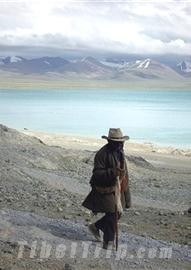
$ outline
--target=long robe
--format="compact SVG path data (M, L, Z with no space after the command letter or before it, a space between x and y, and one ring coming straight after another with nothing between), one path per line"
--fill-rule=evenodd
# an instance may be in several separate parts
M90 184L92 188L91 192L88 195L82 204L85 207L91 210L96 213L100 212L107 213L115 213L115 192L105 193L101 193L96 190L96 186L105 188L106 187L111 187L116 185L117 173L118 160L117 153L111 150L107 143L96 153L94 161L94 167L92 176L90 180ZM126 189L121 195L121 202L123 209L131 207L131 198L130 194L129 183ZM127 164L125 160L125 173L128 180L128 175Z

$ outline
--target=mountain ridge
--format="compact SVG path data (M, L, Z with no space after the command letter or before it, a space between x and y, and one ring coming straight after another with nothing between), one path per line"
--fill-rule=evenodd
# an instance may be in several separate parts
M34 75L43 74L47 75L51 73L62 75L65 77L77 76L81 78L96 79L114 79L127 80L131 79L144 80L166 80L170 79L179 80L183 80L191 77L191 58L189 59L176 62L172 65L172 61L164 63L164 61L158 61L155 59L149 58L125 60L119 59L108 59L100 60L91 56L70 60L57 56L58 57L44 56L44 57L28 59L20 56L8 56L4 57L0 57L0 71L9 72L26 75L32 74Z

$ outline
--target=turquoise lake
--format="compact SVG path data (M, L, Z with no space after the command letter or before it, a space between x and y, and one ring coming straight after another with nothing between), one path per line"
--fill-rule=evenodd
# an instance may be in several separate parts
M191 148L191 91L161 91L157 91L117 90L102 89L94 90L11 90L2 90L0 92L0 123L10 127L22 129L25 128L50 132L99 137L104 134L107 135L109 127L119 127L133 140L141 142L150 142L162 145L166 145L175 146L183 148Z

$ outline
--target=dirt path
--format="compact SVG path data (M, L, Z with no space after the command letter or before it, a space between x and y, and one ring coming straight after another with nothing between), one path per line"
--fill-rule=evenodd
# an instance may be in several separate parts
M127 267L130 269L162 269L189 269L189 263L191 260L191 250L187 247L162 241L155 240L148 237L143 237L124 232L120 233L119 246L118 252L112 251L106 251L102 249L100 244L93 239L86 226L81 223L75 223L69 220L57 219L52 219L26 212L5 209L0 211L0 240L6 244L1 245L1 256L0 263L6 258L6 263L14 269L30 269L36 264L41 270L41 264L55 260L56 269L62 265L63 261L75 269L89 269L93 261L97 264L92 268L97 269L107 266L106 269L123 269ZM7 251L6 243L11 243L11 250ZM22 251L22 244L26 245Z

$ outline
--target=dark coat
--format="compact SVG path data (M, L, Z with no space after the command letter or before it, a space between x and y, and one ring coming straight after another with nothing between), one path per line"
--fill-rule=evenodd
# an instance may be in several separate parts
M96 213L101 212L105 213L108 212L115 212L115 197L114 193L104 194L101 193L96 190L95 186L103 187L107 187L114 186L116 183L117 176L117 172L116 168L118 164L117 154L110 149L107 144L96 153L94 161L94 167L92 176L90 182L92 189L82 204L85 207L91 210ZM131 204L131 200L129 186L128 186L125 192L121 193L121 199L123 208L129 208ZM126 161L125 162L125 173L128 178L128 173Z

